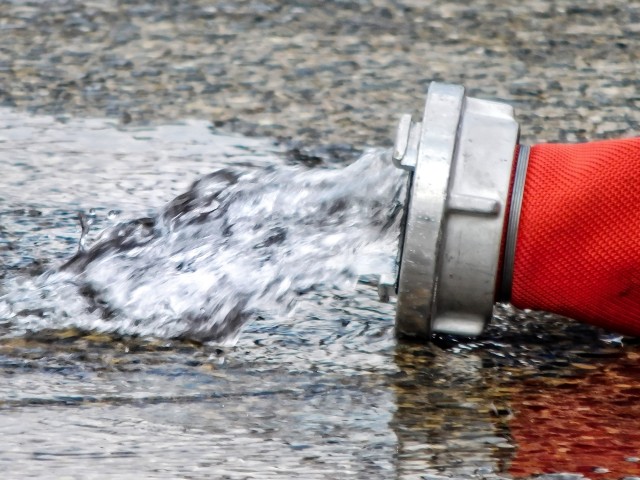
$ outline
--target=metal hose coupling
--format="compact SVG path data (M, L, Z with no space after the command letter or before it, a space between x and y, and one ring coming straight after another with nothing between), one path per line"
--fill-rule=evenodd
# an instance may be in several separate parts
M404 115L399 123L392 158L395 165L410 172L404 227L401 235L397 277L394 282L381 279L379 290L381 301L393 293L397 293L396 333L407 336L429 338L433 332L468 336L479 335L491 318L499 287L502 242L508 204L516 199L509 198L515 151L519 135L519 124L515 121L513 108L507 104L467 97L463 86L433 82L429 87L422 122L414 122L410 115ZM507 235L505 253L512 247L517 227L517 209L513 210L511 238ZM509 289L509 266L514 259L504 258L505 270L504 288ZM525 166L520 176L524 178Z

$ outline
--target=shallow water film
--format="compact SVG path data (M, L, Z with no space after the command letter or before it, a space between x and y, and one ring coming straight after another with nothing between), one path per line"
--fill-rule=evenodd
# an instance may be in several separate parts
M639 475L640 437L637 433L640 347L629 340L560 319L499 308L491 328L482 339L464 342L441 337L431 346L397 344L393 332L393 304L380 304L367 275L355 284L356 271L338 273L330 267L331 288L299 288L290 310L247 311L247 327L224 346L184 327L201 320L185 314L163 317L166 301L185 298L205 303L217 290L187 291L179 278L163 290L156 283L133 305L134 315L120 304L121 315L107 314L111 302L128 295L88 302L87 287L79 279L93 262L92 280L132 292L141 286L130 279L145 277L146 270L134 269L121 257L137 252L151 266L146 233L124 237L138 242L131 248L114 247L85 258L120 228L181 210L162 234L165 243L204 247L198 232L170 237L176 222L204 226L203 215L214 215L212 192L220 191L214 171L241 174L254 175L250 184L257 189L263 176L290 194L314 183L316 201L329 198L335 221L311 222L304 228L321 236L356 235L345 254L339 265L349 265L350 252L360 251L372 270L387 268L396 208L391 205L404 181L381 166L385 151L372 151L348 167L312 168L297 165L282 147L271 141L216 134L205 121L143 128L123 128L113 121L27 115L4 110L0 127L0 153L6 185L2 192L2 336L0 340L0 461L8 478L195 478L530 478L621 478ZM336 193L362 181L376 181L382 188L348 207L343 201L335 206ZM41 289L60 268L75 280L54 294ZM312 248L293 235L277 235L270 247ZM208 192L206 211L191 208L195 181ZM165 264L185 249L177 248L154 259ZM216 263L213 255L191 268L197 273ZM144 285L171 273L152 270ZM361 209L379 212L365 216L376 221L359 224ZM246 288L261 288L248 270ZM148 318L135 310L140 303L152 312ZM352 182L341 183L346 171L357 173ZM385 209L370 199L389 198ZM302 270L316 276L316 264ZM307 204L298 198L294 205L302 210ZM77 211L83 212L84 237ZM214 232L206 233L213 243L219 239Z

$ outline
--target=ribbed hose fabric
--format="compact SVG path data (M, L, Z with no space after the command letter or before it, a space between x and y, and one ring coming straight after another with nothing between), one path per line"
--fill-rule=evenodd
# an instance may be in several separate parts
M626 334L640 335L640 138L606 141L581 144L545 144L533 146L530 153L515 254L512 302L516 307L549 311Z

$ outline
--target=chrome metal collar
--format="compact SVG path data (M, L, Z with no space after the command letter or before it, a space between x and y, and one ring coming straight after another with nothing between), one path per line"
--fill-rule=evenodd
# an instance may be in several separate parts
M500 254L514 153L518 139L519 127L514 118L513 108L506 104L466 97L463 86L433 82L429 88L422 122L414 123L408 114L400 122L392 158L396 166L412 171L396 286L397 296L396 329L399 334L428 339L433 332L472 336L479 335L491 317L495 300Z

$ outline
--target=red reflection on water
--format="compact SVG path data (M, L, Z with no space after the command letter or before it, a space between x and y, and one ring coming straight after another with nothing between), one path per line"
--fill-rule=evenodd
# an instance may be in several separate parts
M518 448L509 471L515 478L539 474L564 472L579 473L594 479L618 479L625 476L640 476L640 463L632 461L634 457L640 457L640 354L630 353L618 363L600 366L584 365L586 375L575 378L539 378L525 383L512 397L512 405L515 415L510 424L510 430Z

